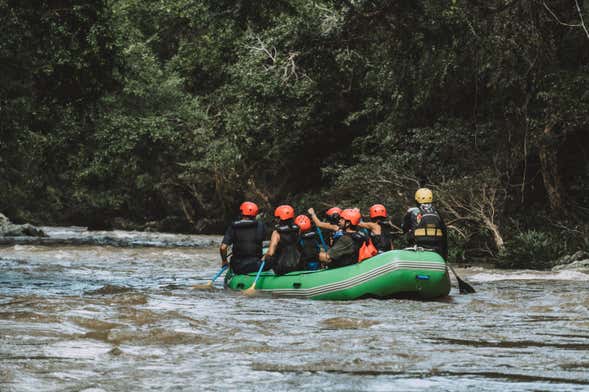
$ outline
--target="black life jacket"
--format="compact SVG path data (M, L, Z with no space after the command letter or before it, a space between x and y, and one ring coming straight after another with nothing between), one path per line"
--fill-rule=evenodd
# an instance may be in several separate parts
M308 231L308 232L300 234L298 243L300 254L301 252L300 261L300 265L302 269L307 269L307 263L312 262L318 261L319 246L317 240L317 234L312 231Z
M441 218L438 212L429 204L423 204L414 212L416 225L413 231L413 236L416 245L426 248L437 249L441 246L445 235Z
M255 220L246 219L243 219L232 222L233 238L233 258L237 259L252 258L256 258L260 259L262 256L262 245L264 233L263 223Z
M299 227L291 222L276 225L275 230L280 234L280 240L277 246L276 251L273 257L272 268L277 275L281 275L299 269L300 252L298 248L298 239Z
M338 259L339 260L334 260L329 264L329 268L337 268L357 263L360 249L364 243L368 240L369 236L368 234L362 231L357 231L352 233L348 232L344 232L343 236L346 236L351 238L353 242L353 246L354 250L353 254L347 255Z
M392 227L389 222L377 221L381 228L381 234L379 235L369 234L374 246L381 252L385 252L391 250L392 232Z

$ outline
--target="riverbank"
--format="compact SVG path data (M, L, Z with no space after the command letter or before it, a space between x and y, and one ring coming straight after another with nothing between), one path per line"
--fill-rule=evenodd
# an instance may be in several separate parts
M123 230L101 231L89 230L83 227L61 227L41 226L35 228L35 233L42 233L42 236L26 235L6 236L0 235L0 245L72 246L89 246L140 247L193 247L200 248L218 246L223 235L162 233L150 231L127 231ZM570 270L589 271L589 253L582 251L577 251L572 254L563 256L549 263L544 263L534 269L534 265L526 265L522 268L538 270ZM518 262L503 263L499 260L487 258L477 258L468 260L452 261L452 264L464 268L504 269L509 270L517 269Z

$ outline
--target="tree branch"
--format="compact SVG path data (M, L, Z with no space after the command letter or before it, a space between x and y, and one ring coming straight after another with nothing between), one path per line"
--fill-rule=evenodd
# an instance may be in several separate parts
M572 24L566 23L561 21L554 11L551 10L548 6L545 1L543 1L543 5L546 10L555 18L558 23L564 26L569 27L579 27L582 25L578 24Z
M575 0L575 2L578 14L581 21L580 25L583 29L587 37L589 38L589 32L585 24L582 11L581 10L578 0Z

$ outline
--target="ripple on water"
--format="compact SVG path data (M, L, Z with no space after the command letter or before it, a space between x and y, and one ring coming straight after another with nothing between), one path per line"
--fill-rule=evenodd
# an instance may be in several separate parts
M144 309L140 309L133 307L122 307L118 309L119 319L133 325L141 326L146 325L155 324L159 322L163 319L162 314L154 311Z
M46 314L32 311L16 310L14 311L0 312L0 320L12 320L20 322L43 323L56 323L61 321L61 319L55 315L50 314Z
M113 329L114 328L120 327L123 325L120 323L111 322L95 319L75 316L73 317L69 317L68 320L84 328L89 329L100 331Z
M324 324L324 329L363 329L371 327L380 323L378 321L363 319L340 317L334 318L330 318L322 321L323 326Z
M190 345L214 344L221 340L213 336L209 336L186 331L178 331L165 328L150 328L146 329L126 328L124 329L111 330L108 335L108 341L118 346L123 344L142 345L154 345L158 346L183 345L187 344Z
M85 294L90 295L116 294L121 293L125 293L131 291L132 289L128 287L108 284L94 290L86 291Z
M149 298L147 294L135 293L126 293L122 294L114 295L106 299L107 303L123 305L142 305L147 304Z

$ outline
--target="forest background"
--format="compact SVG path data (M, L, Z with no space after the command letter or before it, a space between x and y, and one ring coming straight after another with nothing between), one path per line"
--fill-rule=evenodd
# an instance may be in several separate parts
M589 19L589 3L578 0L444 0L434 1L412 0L206 0L0 1L0 210L16 222L189 232L221 233L245 199L257 202L270 222L274 205L289 202L301 212L312 206L319 211L334 205L366 208L375 203L384 203L398 226L418 186L429 185L449 228L452 261L491 259L506 267L546 267L560 255L589 248L589 33L584 19Z

